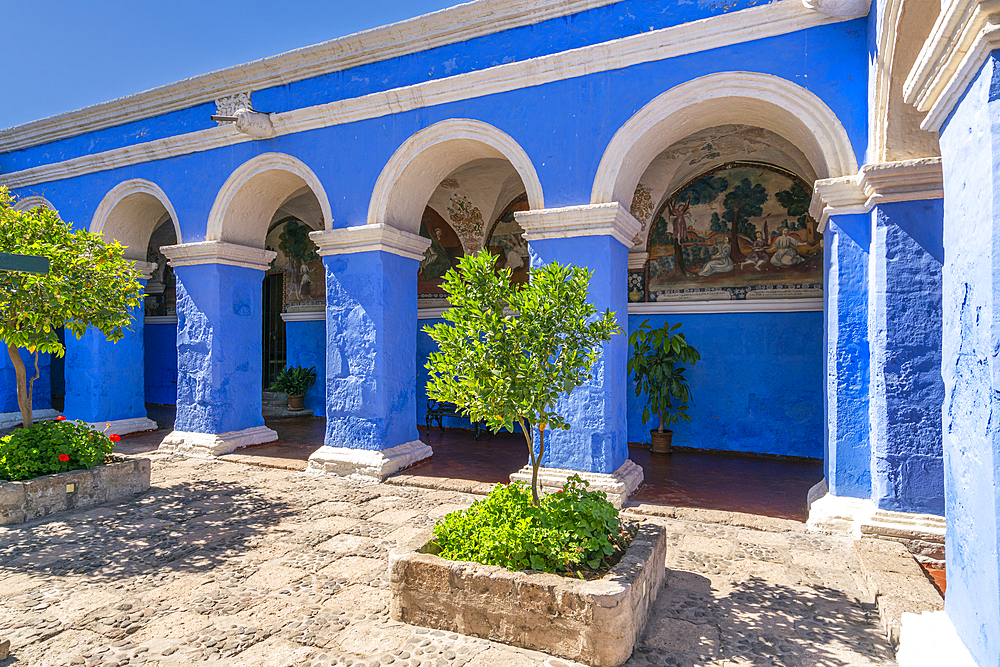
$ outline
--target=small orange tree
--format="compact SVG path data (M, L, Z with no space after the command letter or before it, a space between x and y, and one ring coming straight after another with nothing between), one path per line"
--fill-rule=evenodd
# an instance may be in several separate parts
M139 274L132 262L123 258L124 247L117 242L105 243L101 236L85 230L76 231L55 212L43 207L20 211L14 209L15 200L5 188L0 187L0 252L41 256L49 258L49 273L43 274L0 272L0 338L5 344L15 370L18 403L24 428L33 423L32 402L34 381L39 377L38 353L65 354L65 346L58 340L57 329L64 328L80 338L92 325L112 341L120 340L130 324L130 309L141 304L143 292ZM25 348L34 355L35 375L29 380L18 348Z
M609 309L602 314L587 300L591 272L584 268L551 263L531 268L527 285L511 284L510 269L495 270L496 258L485 250L476 255L467 255L445 274L443 286L452 306L442 315L446 322L424 328L440 349L429 355L428 395L434 399L456 404L471 420L484 421L493 432L519 424L527 443L532 471L532 505L539 506L537 475L545 449L545 429L567 429L571 427L556 410L556 400L586 382L604 343L622 331ZM534 436L537 427L537 455Z

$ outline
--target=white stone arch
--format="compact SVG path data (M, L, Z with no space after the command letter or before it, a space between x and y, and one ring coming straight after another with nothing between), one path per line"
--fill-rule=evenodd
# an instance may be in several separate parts
M273 215L287 198L305 186L316 196L322 213L324 228L330 229L332 225L332 213L325 190L314 172L300 160L290 155L278 153L265 153L249 160L238 167L225 182L215 199L209 215L206 236L209 241L218 240L251 247L263 248L269 224Z
M94 214L90 227L90 231L118 241L127 248L124 255L128 259L145 261L150 236L163 218L164 214L168 215L174 227L177 243L183 243L180 228L174 207L162 189L153 182L143 179L132 179L118 184L105 195Z
M681 84L658 96L633 115L613 136L598 167L591 199L592 204L618 202L628 208L639 180L646 168L659 153L674 143L700 130L727 124L753 125L777 133L795 145L806 157L820 179L857 174L858 166L847 132L833 111L816 95L802 87L776 76L750 72L724 72L704 76Z
M43 207L53 211L57 210L45 197L38 195L32 195L18 198L13 208L18 211L26 211L38 207Z
M462 165L479 158L505 158L516 170L525 188L531 209L544 209L544 200L541 184L534 167L526 153L514 139L494 126L480 121L468 119L451 119L436 123L414 134L396 150L377 179L368 211L367 221L369 225L383 224L414 234L419 233L420 221L425 206L442 179Z

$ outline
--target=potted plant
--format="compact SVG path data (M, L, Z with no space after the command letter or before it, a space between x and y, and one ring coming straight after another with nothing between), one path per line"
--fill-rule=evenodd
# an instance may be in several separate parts
M288 401L288 409L292 411L303 409L304 396L307 390L315 384L317 378L315 367L305 368L300 366L292 367L286 366L279 374L268 390L285 393Z
M691 421L687 412L690 390L683 363L693 365L700 359L700 355L695 348L688 344L683 333L673 333L682 325L678 323L672 326L666 321L660 329L651 329L648 318L630 335L629 342L634 352L628 362L628 371L634 378L636 397L647 394L647 401L642 414L643 425L647 423L652 415L659 415L659 428L651 431L651 451L658 453L670 453L673 432L668 427L682 420Z

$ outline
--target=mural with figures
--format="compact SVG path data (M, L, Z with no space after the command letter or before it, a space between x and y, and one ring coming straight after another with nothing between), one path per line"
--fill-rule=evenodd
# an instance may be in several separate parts
M510 268L512 272L511 279L513 283L522 284L527 282L529 263L528 245L523 236L524 231L516 221L514 217L515 212L529 210L527 195L521 195L509 204L497 219L488 237L486 246L493 254L498 256L498 268Z
M266 249L275 251L277 255L271 263L271 269L285 271L284 311L290 312L323 309L325 305L325 277L324 268L316 246L308 235L313 229L296 218L285 218L273 225L267 236Z
M444 291L441 286L445 273L451 268L457 265L458 261L464 254L463 245L456 232L435 210L428 206L424 211L421 221L420 236L431 240L431 245L425 252L419 266L417 291L421 301L440 299L444 303Z
M767 164L736 162L723 165L700 175L680 188L668 198L653 217L647 243L649 255L644 280L630 279L630 301L667 301L818 297L822 295L823 267L822 237L808 213L811 191L803 180L789 172Z

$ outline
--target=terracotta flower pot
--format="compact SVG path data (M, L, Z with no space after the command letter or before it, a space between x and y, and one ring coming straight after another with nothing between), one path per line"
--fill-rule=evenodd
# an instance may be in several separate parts
M673 432L666 428L662 433L656 430L651 430L651 451L654 453L660 453L667 454L672 453L672 448L671 444Z
M304 395L291 396L291 395L287 397L288 407L289 410L302 410L304 407Z

